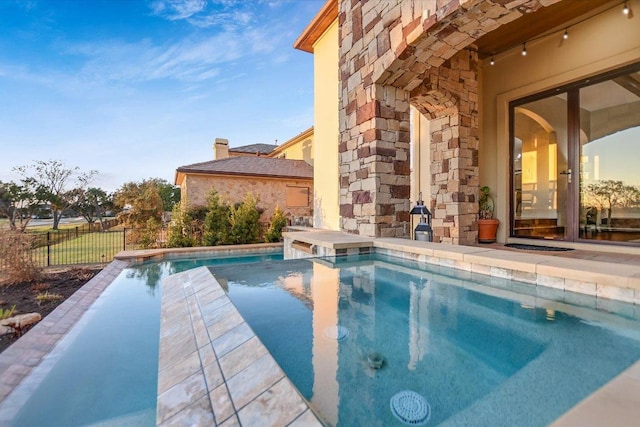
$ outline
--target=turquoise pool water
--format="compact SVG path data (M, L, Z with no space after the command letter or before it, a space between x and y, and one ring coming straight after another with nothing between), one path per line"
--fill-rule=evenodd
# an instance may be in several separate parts
M232 265L237 269L240 264L282 260L282 254L214 258L195 260L178 260L143 264L126 269L105 290L78 323L28 380L35 389L32 395L10 424L23 427L34 426L154 426L156 417L157 379L160 314L160 281L165 276L201 266Z
M429 419L426 425L503 426L545 426L640 358L640 322L634 318L632 305L611 303L610 308L623 314L595 310L594 298L547 290L541 299L534 286L437 267L426 266L378 255L364 257L330 260L296 260L250 266L246 268L218 267L211 269L241 313L292 381L321 417L332 426L385 426L402 425L391 412L390 403L394 395L405 390L417 391L429 405ZM384 357L382 369L371 368L367 357L375 351ZM564 300L580 300L580 305L564 304Z

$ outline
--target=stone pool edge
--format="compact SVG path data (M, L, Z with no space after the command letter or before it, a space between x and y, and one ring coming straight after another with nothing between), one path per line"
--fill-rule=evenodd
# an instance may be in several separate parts
M156 425L161 426L177 425L264 426L322 426L303 398L237 310L208 267L199 267L162 279L162 303Z

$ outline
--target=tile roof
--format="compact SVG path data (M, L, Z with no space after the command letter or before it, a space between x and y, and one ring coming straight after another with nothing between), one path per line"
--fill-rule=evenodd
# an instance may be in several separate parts
M313 179L313 167L301 160L295 160L289 159L247 156L240 156L198 163L179 167L176 172L189 173L200 173L218 175L263 176L287 178Z
M230 153L231 152L250 153L254 154L258 152L261 154L269 154L279 146L279 145L258 143L259 144L254 144L238 147L233 148L229 148Z

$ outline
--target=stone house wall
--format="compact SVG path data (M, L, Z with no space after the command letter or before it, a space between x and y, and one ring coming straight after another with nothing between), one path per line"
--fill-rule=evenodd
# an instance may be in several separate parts
M242 202L247 193L251 193L258 198L258 207L264 210L260 218L260 222L269 222L277 205L290 220L296 217L312 217L313 195L313 180L289 179L274 179L248 176L244 177L203 175L187 174L184 179L181 188L184 202L190 207L199 206L205 206L208 194L214 189L230 204ZM309 189L309 202L308 206L287 207L287 187L303 187Z

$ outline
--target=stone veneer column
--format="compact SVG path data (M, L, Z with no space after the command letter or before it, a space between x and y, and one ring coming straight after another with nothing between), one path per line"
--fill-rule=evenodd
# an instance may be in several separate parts
M410 143L408 94L404 91L391 86L371 85L358 92L358 96L347 105L345 113L356 120L349 133L342 132L339 148L340 162L340 213L343 219L342 226L344 231L370 236L395 237L407 237L409 232L409 212L410 178L409 147Z
M478 212L477 195L479 191L478 146L478 106L477 53L472 50L465 50L452 57L432 72L422 84L411 92L411 103L430 119L431 133L431 190L430 209L433 215L434 241L457 244L469 244L477 241L477 225L476 221Z
M410 180L409 145L410 141L409 102L431 118L432 138L431 156L432 188L428 200L434 212L435 240L457 244L473 243L477 240L478 150L478 106L477 57L472 44L483 35L526 14L562 0L436 0L430 1L396 0L375 1L359 0L339 0L340 82L339 126L340 130L340 204L341 226L344 231L369 236L408 237Z

